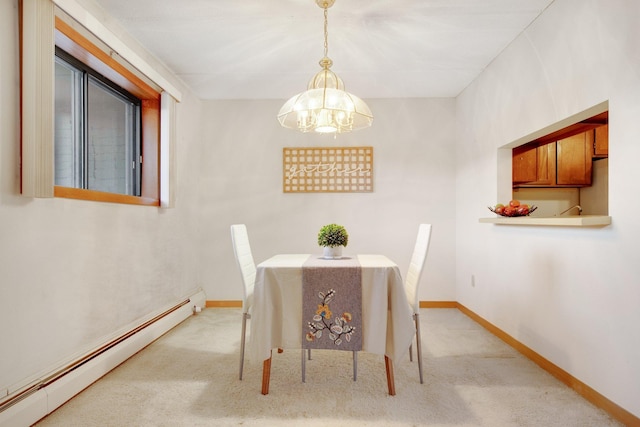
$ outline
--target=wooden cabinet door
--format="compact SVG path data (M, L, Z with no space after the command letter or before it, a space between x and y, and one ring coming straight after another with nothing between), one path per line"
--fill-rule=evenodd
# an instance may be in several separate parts
M536 184L543 185L556 185L556 143L554 142L538 147L537 179Z
M594 157L608 157L608 125L604 125L599 127L595 128L594 133L595 131L594 152Z
M512 161L512 177L514 185L541 186L554 185L556 182L556 142L537 147L518 147L513 150Z
M557 169L556 173L557 185L591 185L592 167L592 142L588 131L562 140L557 141L557 151L556 156Z
M514 184L533 182L537 180L537 147L529 148L518 147L513 150L512 159L512 179Z

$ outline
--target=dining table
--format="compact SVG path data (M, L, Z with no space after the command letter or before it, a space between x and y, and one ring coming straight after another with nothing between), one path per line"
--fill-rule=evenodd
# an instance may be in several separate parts
M328 346L340 346L357 345L354 349L384 356L389 395L395 395L395 381L393 373L393 362L401 359L408 350L416 331L398 265L383 254L362 254L332 258L311 254L278 254L258 264L253 295L249 347L249 357L253 362L263 362L262 385L262 394L268 395L273 349L301 349L311 342L331 338ZM336 304L347 297L357 302L349 302L357 307L354 311L360 316L358 328L353 328L351 310L335 310ZM325 289L310 295L306 292L310 280ZM303 306L314 306L313 318L305 314L303 319ZM321 337L318 330L329 322L333 322Z

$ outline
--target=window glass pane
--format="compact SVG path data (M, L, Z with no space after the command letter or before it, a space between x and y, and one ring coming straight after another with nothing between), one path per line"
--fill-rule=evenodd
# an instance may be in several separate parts
M87 189L122 194L134 195L134 174L135 118L136 106L132 103L98 81L90 77L88 86L87 103L87 131L88 135L87 158Z
M77 188L82 188L83 180L83 141L82 86L83 72L73 67L56 57L55 70L55 132L54 136L55 156L55 185Z
M140 100L105 81L99 76L94 76L94 71L62 52L60 56L55 56L55 185L76 188L87 189L111 193L139 196L141 187L140 140Z

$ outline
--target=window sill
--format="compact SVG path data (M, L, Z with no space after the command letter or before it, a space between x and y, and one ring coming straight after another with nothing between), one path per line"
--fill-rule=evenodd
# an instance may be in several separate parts
M54 186L54 197L68 198L75 199L124 204L140 205L149 206L160 206L159 200L148 197L140 197L103 192L91 190L71 188L68 187Z
M572 215L574 216L552 217L533 217L529 216L519 217L506 217L484 218L479 219L479 223L487 223L505 225L545 226L563 226L586 227L603 227L611 224L611 217L600 215Z

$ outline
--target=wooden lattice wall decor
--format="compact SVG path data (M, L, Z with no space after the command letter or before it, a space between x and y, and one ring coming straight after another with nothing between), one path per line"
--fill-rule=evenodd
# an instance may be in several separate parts
M307 192L373 192L373 147L284 147L283 152L283 189L284 193Z

